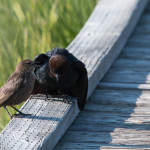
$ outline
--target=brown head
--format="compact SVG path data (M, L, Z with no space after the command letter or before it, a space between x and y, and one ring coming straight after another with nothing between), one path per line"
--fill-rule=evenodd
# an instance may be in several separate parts
M16 66L16 71L34 71L34 69L35 69L37 65L35 64L37 63L31 60L27 59L22 61Z
M49 61L49 65L50 75L51 77L56 79L57 82L62 79L63 79L63 78L69 69L71 65L71 64L67 57L66 57L62 55L55 55L51 57Z

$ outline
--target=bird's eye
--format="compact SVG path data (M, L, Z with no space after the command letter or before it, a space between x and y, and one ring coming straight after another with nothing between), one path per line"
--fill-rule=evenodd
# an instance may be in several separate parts
M31 65L31 62L27 63L30 65Z

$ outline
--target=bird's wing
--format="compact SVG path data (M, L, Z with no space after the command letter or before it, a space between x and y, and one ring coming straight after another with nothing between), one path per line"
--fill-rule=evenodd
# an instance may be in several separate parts
M76 96L77 96L78 104L79 109L82 110L84 109L84 106L86 102L87 97L88 85L88 80L87 71L84 64L80 61L76 61L78 62L73 63L73 67L79 72L79 78L75 85L70 88L71 93Z
M41 53L42 54L37 55L34 60L34 61L39 63L40 66L41 64L41 66L45 64L45 63L49 61L49 57L45 54Z
M69 53L68 52L68 56L69 60L73 63L75 63L79 64L80 63L81 65L81 62L84 66L84 64L76 58L73 54Z
M13 95L20 87L20 85L23 85L20 83L23 83L25 78L22 76L24 75L16 72L13 72L12 74L5 83L0 89L0 105L3 103Z

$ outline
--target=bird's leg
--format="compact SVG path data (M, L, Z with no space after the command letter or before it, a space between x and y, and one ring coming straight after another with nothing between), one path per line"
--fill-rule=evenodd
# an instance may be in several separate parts
M3 106L3 107L6 111L10 118L11 120L12 118L12 117L8 110L7 110L6 106Z
M63 93L65 92L59 89L57 90L58 94L59 98L58 96L59 99L62 98L64 103L70 104L68 103L70 103L68 97L69 96Z
M57 90L58 94L58 100L62 99L61 98L62 93L60 89Z
M31 100L34 96L35 95L31 95L29 99Z
M13 116L27 116L32 114L27 114L23 113L13 106L10 106L18 112L18 114L13 114Z
M46 87L45 91L46 97L45 101L49 102L48 97L48 91Z

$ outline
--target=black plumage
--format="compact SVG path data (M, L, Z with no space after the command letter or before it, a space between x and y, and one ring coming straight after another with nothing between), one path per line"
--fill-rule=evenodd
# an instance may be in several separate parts
M87 96L88 82L87 71L84 64L73 55L66 50L67 49L54 48L53 50L49 51L45 54L41 54L36 57L34 61L35 61L42 66L40 67L35 70L36 77L37 79L34 90L33 89L33 94L42 93L44 92L44 89L47 89L48 94L60 94L58 95L66 94L72 96L77 97L77 101L79 109L82 110L84 109L84 104L85 106Z

